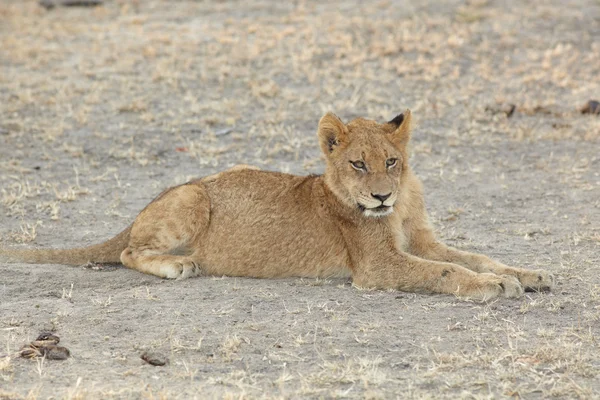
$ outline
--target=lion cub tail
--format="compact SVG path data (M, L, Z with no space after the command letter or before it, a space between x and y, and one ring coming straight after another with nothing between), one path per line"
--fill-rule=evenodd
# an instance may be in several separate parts
M130 236L131 226L125 229L125 230L103 243L81 248L65 249L32 249L4 248L0 247L0 262L18 262L44 264L52 264L81 265L89 262L106 263L120 263L120 254L128 245Z

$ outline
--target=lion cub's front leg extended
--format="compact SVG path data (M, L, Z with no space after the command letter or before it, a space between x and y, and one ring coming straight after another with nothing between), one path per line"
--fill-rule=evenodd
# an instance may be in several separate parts
M479 274L455 264L423 260L405 253L393 251L386 252L382 251L378 253L376 257L366 260L353 271L353 280L356 285L363 287L386 289L396 289L411 292L425 292L450 294L485 301L499 296L510 297L520 297L523 293L523 288L517 279L513 276L484 273Z
M531 270L520 268L509 267L484 255L457 250L438 243L439 248L438 251L445 253L445 257L440 257L475 271L484 273L489 272L496 274L502 274L515 276L521 283L527 291L544 291L551 290L554 285L554 279L553 275L541 269Z
M532 290L536 291L551 290L554 285L554 277L546 271L542 270L532 270L510 267L495 261L485 255L467 252L455 249L438 242L434 242L421 245L416 253L417 256L431 260L455 263L478 273L493 273L499 275L510 275L514 276L519 280L526 290Z
M434 235L430 228L426 226L421 226L413 231L411 237L410 252L416 256L430 260L454 263L479 273L493 273L499 275L510 275L514 276L519 280L526 290L550 290L554 285L554 277L546 271L542 270L530 270L510 267L495 261L486 256L481 254L471 253L455 249L444 244L436 240Z
M210 208L210 202L202 184L191 183L167 190L145 208L137 217L132 227L129 245L121 254L121 261L127 267L146 273L169 279L181 279L201 274L200 266L193 256L201 233L205 230L208 224ZM187 255L178 255L174 253L183 253Z

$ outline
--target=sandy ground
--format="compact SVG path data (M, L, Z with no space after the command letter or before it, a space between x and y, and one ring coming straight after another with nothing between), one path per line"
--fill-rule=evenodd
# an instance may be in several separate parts
M436 2L381 1L360 5L350 2L276 2L106 1L105 7L41 9L32 1L1 1L0 5L0 244L65 247L99 242L119 232L163 188L240 163L301 174L323 172L315 132L319 117L331 109L346 121L358 115L384 121L410 107L416 120L412 165L425 184L428 207L439 235L452 246L485 253L513 266L548 269L558 277L554 293L530 293L520 299L473 303L446 296L358 290L345 280L264 280L217 278L166 281L115 266L77 268L54 265L0 264L0 398L453 398L591 398L600 396L600 145L600 116L583 115L577 110L590 99L600 97L600 3L595 0L526 2L484 0ZM73 355L66 361L20 359L13 353L44 330L54 331ZM169 358L166 367L151 366L139 358L147 350Z

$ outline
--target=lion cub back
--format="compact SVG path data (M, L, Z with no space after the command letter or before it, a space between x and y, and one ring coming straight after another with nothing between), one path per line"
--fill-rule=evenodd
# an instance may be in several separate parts
M343 239L324 200L324 182L321 176L297 176L246 168L238 168L205 178L199 182L205 187L210 199L210 220L208 229L199 239L197 254L207 272L233 276L280 277L298 276L317 277L348 275L349 260Z

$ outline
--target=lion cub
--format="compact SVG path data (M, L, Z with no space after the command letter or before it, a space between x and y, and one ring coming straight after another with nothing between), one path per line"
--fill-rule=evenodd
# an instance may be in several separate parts
M186 278L198 275L220 275L262 278L351 276L355 285L362 287L400 290L414 292L443 293L484 300L499 296L520 297L524 290L547 290L553 287L553 276L544 271L508 267L483 255L457 250L437 241L428 222L420 183L409 167L407 147L410 137L411 114L408 110L389 122L381 124L359 117L346 125L331 112L323 116L318 125L318 138L327 163L325 173L320 176L297 176L240 166L166 190L147 206L126 230L104 243L84 248L64 250L52 249L0 249L0 256L11 261L72 264L121 262L127 267L164 278Z

